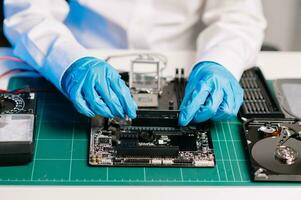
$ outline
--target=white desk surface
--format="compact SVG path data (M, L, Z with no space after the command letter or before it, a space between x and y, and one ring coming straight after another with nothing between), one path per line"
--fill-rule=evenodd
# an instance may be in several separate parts
M159 187L125 186L127 187L105 186L0 186L0 200L23 199L21 200L34 199L52 200L55 199L71 199L75 200L92 198L97 199L141 199L145 200L157 198L158 199L208 199L212 200L217 199L242 199L247 200L262 199L266 197L270 199L293 199L300 198L301 191L301 187L253 187L219 186L181 187L173 187L169 186ZM257 66L260 66L264 74L267 79L290 78L301 78L301 52L261 52L258 58ZM193 60L194 56L193 52L174 52L172 53L165 53L169 60L169 66L185 66L193 64ZM96 56L104 57L115 52L105 52L94 50L91 53ZM5 87L6 83L2 81L0 84L1 88ZM3 51L0 50L0 56Z

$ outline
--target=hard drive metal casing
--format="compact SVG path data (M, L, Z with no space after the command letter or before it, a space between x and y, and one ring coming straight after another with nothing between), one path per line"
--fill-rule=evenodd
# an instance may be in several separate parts
M279 124L286 123L290 124L301 123L298 119L291 119L277 118L273 119L265 118L255 118L249 120L243 124L243 129L244 133L243 135L245 139L245 147L249 158L249 162L250 174L253 181L264 182L286 182L288 181L293 182L297 182L301 181L301 169L300 167L299 172L289 173L288 172L284 173L277 172L277 170L263 166L259 163L254 152L254 147L257 143L268 137L266 137L258 133L257 131L259 127L265 124L274 124L275 126ZM267 163L270 160L273 155L267 155ZM273 146L265 146L265 149L272 148L276 148ZM259 156L263 156L264 152L265 151L261 151ZM283 167L295 167L293 166L287 166L283 165ZM298 166L301 164L299 160ZM299 141L299 142L301 146L301 141ZM301 152L298 152L300 156ZM301 124L300 127L301 129Z

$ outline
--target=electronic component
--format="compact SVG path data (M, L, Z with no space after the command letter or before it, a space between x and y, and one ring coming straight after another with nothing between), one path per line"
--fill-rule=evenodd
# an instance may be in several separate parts
M34 133L35 112L36 102L36 93L28 92L30 93L0 93L0 165L9 165L24 164L30 162L32 158L34 150L34 139L33 141Z
M196 126L180 127L164 126L164 121L160 123L161 127L155 126L146 126L149 124L144 122L132 126L132 122L128 120L113 119L93 118L94 122L92 125L91 134L89 163L92 165L105 166L143 166L166 167L214 167L215 163L211 140L209 133L209 128L208 124L200 124Z
M133 94L133 98L137 104L139 108L144 107L157 107L159 106L158 99L158 94L146 93L135 93L137 94Z
M291 98L287 94L288 91L292 98L297 90L295 83L289 81L292 88L287 88L286 81L278 81L275 88L277 96L280 101L282 106L282 111L279 105L270 92L264 77L259 68L255 67L244 72L240 82L241 85L244 90L244 102L239 113L244 122L243 126L247 152L250 163L250 174L254 181L301 181L301 123L298 119L287 118L286 120L283 110L287 116L292 117L297 112L292 112L291 108L283 97ZM295 108L299 106L297 98L295 98Z
M127 119L106 119L98 117L93 119L91 123L89 165L100 166L143 166L166 167L215 167L215 160L209 127L209 123L194 124L190 124L186 127L180 127L178 124L179 107L184 91L186 80L182 69L180 74L174 80L165 83L158 94L158 102L157 106L140 106L137 112L137 117L131 120ZM177 69L178 73L181 70Z
M279 79L274 82L274 85L277 98L279 101L280 107L287 117L290 117L297 118L301 119L301 106L300 102L301 96L301 79Z
M273 97L267 85L264 77L261 71L258 67L254 67L245 71L242 76L240 83L244 91L244 102L241 108L239 113L240 117L247 118L247 119L254 118L283 118L284 114L281 111L279 106L277 102Z
M161 92L161 85L160 66L160 62L161 61L150 55L142 55L132 61L129 78L129 86L131 90L134 99L138 106L139 107L158 107L158 99ZM147 70L147 72L144 71ZM153 76L150 75L153 74Z
M247 151L250 159L251 169L251 175L254 181L301 181L301 121L294 119L270 119L259 118L255 119L252 119L244 123L244 134L246 141Z

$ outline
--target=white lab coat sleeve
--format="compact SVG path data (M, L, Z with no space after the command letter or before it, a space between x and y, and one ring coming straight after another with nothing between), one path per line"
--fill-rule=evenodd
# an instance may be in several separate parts
M239 80L244 70L245 69L255 64L257 55L263 41L264 35L264 31L266 27L266 22L263 14L261 2L260 0L207 0L206 2L202 19L206 26L206 27L199 35L197 41L197 63L203 61L214 61L224 66L234 75L237 80Z
M4 32L14 49L14 54L27 62L43 75L46 79L50 80L57 88L61 89L61 78L66 69L77 59L88 55L87 50L78 43L68 28L63 23L69 11L68 4L63 0L4 0L4 12L5 16L4 25Z

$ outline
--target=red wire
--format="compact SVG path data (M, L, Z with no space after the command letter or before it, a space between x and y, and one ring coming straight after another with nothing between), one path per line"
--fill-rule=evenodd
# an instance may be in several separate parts
M10 70L1 74L0 75L0 79L12 73L17 73L26 71L30 71L31 70L17 69L13 69L11 70ZM0 60L8 60L21 63L24 63L24 61L16 57L10 56L0 56Z
M44 90L32 89L28 88L30 89L20 89L12 90L0 89L0 93L10 93L8 92L17 93L36 92L46 92L50 90ZM0 79L4 77L13 73L19 73L24 72L33 71L35 70L19 69L12 69L0 74ZM0 56L0 61L3 60L8 60L17 62L24 63L24 61L16 57L8 56Z
M30 89L16 89L18 90L14 90L10 92L17 93L23 93L36 92L40 92L45 90Z
M8 56L0 56L0 60L8 60L18 62L24 63L24 61L16 57Z
M19 73L24 72L33 71L33 70L19 69L14 69L7 71L1 74L0 75L0 79L8 75L15 73Z
M10 70L1 74L0 75L0 79L12 73L18 73L27 71L31 71L32 70L18 69L13 69L11 70ZM21 63L24 63L24 61L16 57L10 56L0 56L0 61L3 60L8 60Z
M8 75L15 73L19 73L28 71L32 71L34 70L18 69L13 69L9 70L1 74L0 75L0 79ZM16 57L8 56L0 56L0 61L2 60L6 60L22 63L24 63L24 61ZM30 92L33 90L26 90L22 89L12 90L0 89L0 92L3 93L13 92L16 93L26 92Z
M0 93L7 93L11 91L8 90L0 89Z

